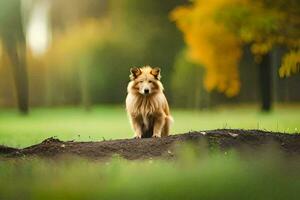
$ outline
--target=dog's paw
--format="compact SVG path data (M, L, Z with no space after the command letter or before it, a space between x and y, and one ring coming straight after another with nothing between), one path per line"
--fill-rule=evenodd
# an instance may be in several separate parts
M161 138L161 135L157 134L155 134L151 137L156 138Z
M134 139L141 139L141 136L135 136Z

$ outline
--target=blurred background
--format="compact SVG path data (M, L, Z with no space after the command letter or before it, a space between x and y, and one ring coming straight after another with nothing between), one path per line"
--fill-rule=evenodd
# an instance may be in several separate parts
M102 137L130 137L131 133L124 108L124 103L130 67L148 65L161 68L165 91L175 117L174 132L185 132L196 129L227 128L265 128L269 130L295 132L300 128L300 77L298 73L300 68L300 2L296 0L214 0L210 1L194 0L154 0L148 1L130 0L0 0L0 142L23 146L22 142L15 142L16 136L26 139L28 134L43 135L55 135L65 138L98 139ZM28 144L41 139L36 139L23 143ZM21 117L16 111L26 116Z

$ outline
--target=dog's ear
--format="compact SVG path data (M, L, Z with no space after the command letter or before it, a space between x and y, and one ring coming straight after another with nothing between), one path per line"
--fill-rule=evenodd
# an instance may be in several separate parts
M133 80L137 78L141 73L141 72L140 68L134 67L130 69L130 73L131 73L129 77L130 77L131 80Z
M151 71L151 74L158 80L160 80L161 76L160 74L161 70L160 68L156 67L157 68L153 68Z

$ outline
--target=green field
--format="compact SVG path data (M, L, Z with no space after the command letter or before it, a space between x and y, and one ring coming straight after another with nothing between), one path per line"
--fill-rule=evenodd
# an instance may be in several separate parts
M87 112L80 108L35 108L28 117L20 116L16 111L7 109L0 111L0 144L17 147L24 147L38 143L49 137L56 137L62 140L69 140L82 141L125 138L129 138L133 136L130 126L128 122L126 113L124 108L120 106L97 106L91 112ZM171 130L172 134L184 133L189 131L225 128L262 129L273 131L279 131L289 133L299 132L300 128L300 106L284 107L275 108L270 114L261 113L254 107L222 108L216 109L212 111L196 111L180 110L172 109L172 115L174 116L175 122Z
M121 199L125 200L140 199L171 199L175 200L188 199L235 199L278 200L285 199L294 200L299 199L298 190L300 186L300 158L287 159L275 150L268 149L255 153L251 153L246 156L234 151L222 153L217 150L209 151L204 148L198 151L187 145L177 150L178 160L160 160L126 161L116 155L110 160L104 162L87 160L73 157L68 157L58 160L54 160L31 158L9 159L0 156L0 199L34 199L38 200L67 199L75 200L84 199ZM94 108L91 112L86 112L79 108L63 108L33 109L28 117L21 116L13 110L1 110L0 115L0 144L22 147L37 143L48 137L53 136L63 140L99 140L132 137L132 132L127 120L125 111L122 107L102 106ZM291 133L300 131L300 108L295 106L288 108L276 108L271 114L258 113L254 107L220 108L213 111L199 111L173 110L175 122L171 133L181 133L196 130L228 128L264 129Z
M147 200L170 199L174 200L191 199L221 199L240 200L244 199L267 200L280 200L284 199L293 200L299 199L300 175L299 162L288 160L281 157L276 153L259 153L253 158L241 157L232 151L225 154L215 152L211 154L204 150L199 155L193 154L191 147L186 147L179 152L179 159L175 161L149 160L145 161L127 161L116 157L108 162L97 162L68 158L61 160L32 160L24 159L0 162L0 199L10 200L21 199L51 200L55 199L64 200L94 199L129 200L140 199Z

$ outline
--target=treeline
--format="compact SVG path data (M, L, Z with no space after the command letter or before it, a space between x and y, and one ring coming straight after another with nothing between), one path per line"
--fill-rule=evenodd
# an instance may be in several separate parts
M58 1L54 0L51 6L50 18L52 41L45 54L37 57L27 46L27 65L29 90L29 100L30 106L50 106L77 105L90 109L92 105L104 103L109 104L119 104L124 103L130 67L146 65L162 67L162 78L168 98L173 106L195 108L207 108L224 103L232 103L243 102L250 103L259 101L259 96L258 66L246 47L240 67L241 89L238 96L231 98L227 98L223 95L215 92L207 93L203 86L203 78L205 71L199 66L188 61L185 55L185 48L182 35L170 19L170 13L176 6L184 4L187 0L168 0L164 1L156 0L149 1L131 0L91 0L87 1L73 0ZM277 49L272 52L272 83L274 100L281 102L300 101L300 77L297 75L288 79L279 79L277 74L283 49ZM15 84L12 77L13 70L4 48L1 48L0 81L0 106L15 106L17 102Z

